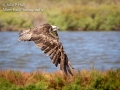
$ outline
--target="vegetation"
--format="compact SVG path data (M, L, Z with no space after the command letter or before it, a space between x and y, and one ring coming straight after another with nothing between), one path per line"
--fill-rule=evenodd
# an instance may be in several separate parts
M9 70L0 70L0 90L120 90L120 68L119 68L115 70L107 70L103 72L99 70L96 70L92 69L88 71L89 70L85 70L77 71L78 72L73 71L74 75L75 76L70 76L66 77L66 76L62 74L63 73L59 71L52 73L48 73L41 71L38 70L33 72L25 72Z
M62 29L60 30L82 30L86 31L91 30L106 30L104 31L113 30L120 30L120 1L118 0L65 0L51 0L33 0L35 1L21 0L6 0L8 1L3 0L1 1L0 2L1 6L0 17L0 29L1 31L6 30L17 30L25 28L29 28L46 22L56 25ZM3 8L14 9L12 8L20 9L18 8L36 9L40 8L41 11L35 12L37 11L32 12L28 11L27 12L21 11L3 11ZM17 3L24 3L25 5L24 7L18 6L3 6L3 4L10 4L10 3L14 4Z

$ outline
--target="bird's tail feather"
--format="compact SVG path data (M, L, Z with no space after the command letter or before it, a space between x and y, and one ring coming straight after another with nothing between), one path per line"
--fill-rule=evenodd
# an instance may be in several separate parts
M71 63L69 62L71 61L68 61L68 65L73 69L74 69Z
M73 76L73 75L68 64L67 63L67 68L69 73Z
M30 30L23 30L25 31L20 31L19 34L19 41L30 41L32 33L31 35Z
M74 69L70 63L70 61L68 59L67 54L66 56L65 51L63 55L62 53L63 57L63 60L61 60L60 67L61 68L62 68L66 76L68 76L68 72L69 73L73 76L71 69Z

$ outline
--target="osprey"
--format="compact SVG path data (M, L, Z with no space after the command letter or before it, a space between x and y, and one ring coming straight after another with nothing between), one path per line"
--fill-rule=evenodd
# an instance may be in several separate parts
M67 56L63 48L62 44L59 40L58 33L57 35L57 30L58 30L60 29L56 26L53 26L49 24L45 24L41 25L37 26L37 27L22 31L19 32L19 40L22 41L33 41L48 57L49 55L51 59L53 63L53 65L54 63L57 68L58 64L60 64L60 70L64 71L65 75L68 75L68 71L71 75L73 75L71 71L71 68L74 69L70 63L70 61L69 61Z

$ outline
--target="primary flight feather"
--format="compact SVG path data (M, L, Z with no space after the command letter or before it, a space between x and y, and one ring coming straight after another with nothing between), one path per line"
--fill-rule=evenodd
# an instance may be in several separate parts
M61 70L66 74L64 75L68 75L69 72L72 76L73 75L71 71L71 67L73 69L72 65L70 63L70 61L69 61L67 56L63 48L62 44L59 40L58 33L57 35L57 30L58 30L60 29L56 26L53 26L49 24L44 24L39 26L38 26L34 28L32 28L28 30L20 31L19 34L19 40L22 41L34 41L37 46L48 56L50 56L51 59L53 63L53 65L54 63L57 68L58 64L60 64L60 70Z

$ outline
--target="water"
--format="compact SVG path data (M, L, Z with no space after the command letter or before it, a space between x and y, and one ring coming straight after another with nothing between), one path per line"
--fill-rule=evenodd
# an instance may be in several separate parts
M120 32L59 32L59 36L61 41L63 44L65 50L73 66L76 70L78 69L80 70L84 68L89 70L93 65L95 69L97 69L104 70L114 68L112 69L120 68ZM0 69L11 69L15 70L28 71L30 72L37 69L44 70L48 72L52 72L60 69L59 68L59 67L56 68L54 64L53 65L49 57L44 54L34 43L35 42L22 42L18 41L18 32L0 32Z

